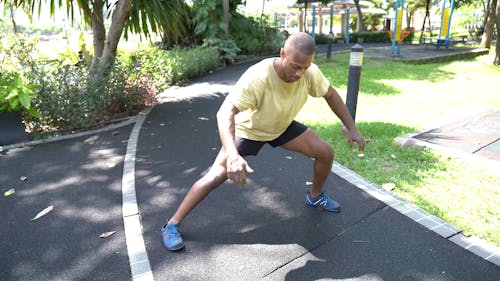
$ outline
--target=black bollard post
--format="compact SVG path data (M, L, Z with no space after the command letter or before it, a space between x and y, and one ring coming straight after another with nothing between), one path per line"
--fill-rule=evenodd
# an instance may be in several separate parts
M332 47L333 39L333 34L331 31L328 36L328 38L327 53L326 58L329 59L331 58Z
M354 121L355 119L356 111L360 80L362 62L363 58L363 48L360 44L355 44L351 49L350 62L347 91L346 104L349 111Z

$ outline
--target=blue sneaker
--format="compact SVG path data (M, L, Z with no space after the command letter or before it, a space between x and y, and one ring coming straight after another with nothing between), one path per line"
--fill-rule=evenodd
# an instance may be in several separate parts
M307 192L306 195L306 205L309 206L314 207L331 212L338 213L341 211L341 207L339 203L332 199L327 195L325 193L321 193L318 197L313 198L309 192Z
M168 250L173 252L182 250L185 246L184 245L183 240L179 232L179 225L175 224L165 224L161 229L163 240L163 242L165 246Z

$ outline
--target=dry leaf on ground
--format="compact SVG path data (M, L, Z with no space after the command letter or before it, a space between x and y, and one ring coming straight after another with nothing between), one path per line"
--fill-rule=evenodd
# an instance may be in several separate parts
M101 234L100 237L101 238L107 238L114 234L116 231L109 231L111 232L106 232Z
M53 205L51 205L49 206L40 212L33 218L30 220L32 221L36 220L44 216L53 210Z
M6 196L6 197L14 194L15 193L15 189L13 188L10 189L4 192L4 196Z

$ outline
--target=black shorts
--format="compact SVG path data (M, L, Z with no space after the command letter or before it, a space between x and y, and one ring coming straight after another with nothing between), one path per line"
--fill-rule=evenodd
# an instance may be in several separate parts
M238 153L242 156L257 155L263 145L267 143L274 147L280 146L294 139L307 130L306 126L294 120L285 131L277 138L273 140L269 141L257 141L251 140L236 136L236 142Z

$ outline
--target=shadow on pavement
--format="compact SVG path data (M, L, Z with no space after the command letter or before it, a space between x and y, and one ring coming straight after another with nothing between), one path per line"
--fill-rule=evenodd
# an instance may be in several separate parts
M181 228L187 249L180 253L169 253L161 242L160 228L175 210L192 184L205 172L215 157L220 147L215 121L215 113L225 95L213 96L158 105L150 114L141 131L137 155L136 172L136 186L141 213L146 247L156 280L312 280L322 278L369 280L459 280L492 279L500 273L497 267L470 253L414 222L337 176L332 174L327 182L327 191L343 205L343 212L339 214L323 212L304 206L305 192L312 177L312 159L279 148L275 149L265 146L258 157L248 157L249 164L255 169L246 188L240 189L230 183L226 183L210 194L184 221Z
M74 139L2 151L0 158L0 180L2 191L0 199L0 218L1 232L0 251L1 255L0 270L0 280L128 280L130 276L121 211L121 180L126 143L131 125L114 131L121 133L114 135L110 132ZM53 205L53 211L35 221L30 221L34 216L49 205ZM114 235L105 239L99 239L100 234L108 231L117 231ZM7 197L3 195L6 188L15 188L15 193ZM27 177L26 181L19 180L23 176Z

